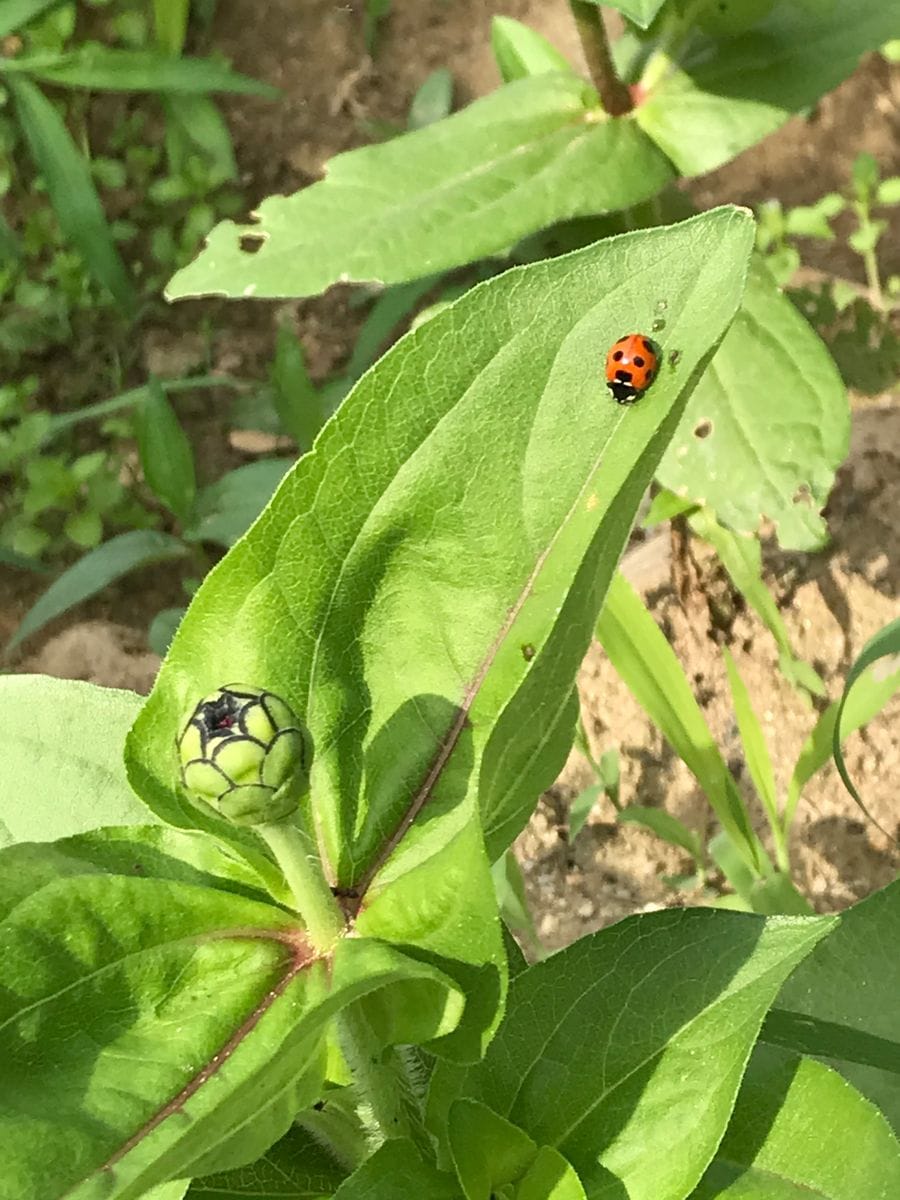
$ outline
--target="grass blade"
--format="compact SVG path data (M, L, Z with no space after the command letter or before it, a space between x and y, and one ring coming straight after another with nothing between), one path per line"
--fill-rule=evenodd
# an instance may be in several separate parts
M7 646L7 654L56 617L61 615L82 601L100 592L110 583L139 568L184 557L189 552L184 543L168 534L150 530L136 530L119 535L86 554L54 581L27 613Z
M764 853L752 829L743 803L694 697L680 663L639 596L619 571L613 578L596 630L597 637L614 666L641 705L698 780L721 823L755 872L759 870Z
M11 75L5 80L11 92L18 117L33 158L45 182L49 196L63 233L77 247L92 275L106 287L129 315L135 312L137 303L135 290L117 250L91 178L88 163L80 153L55 108L30 79Z
M169 55L180 56L184 46L190 7L190 0L153 0L154 25L158 45Z
M225 92L275 98L280 94L276 88L233 71L224 64L208 58L177 58L147 50L122 50L92 44L67 54L37 55L5 60L1 69L8 78L19 78L22 74L61 86L89 88L95 90L168 92L190 94Z

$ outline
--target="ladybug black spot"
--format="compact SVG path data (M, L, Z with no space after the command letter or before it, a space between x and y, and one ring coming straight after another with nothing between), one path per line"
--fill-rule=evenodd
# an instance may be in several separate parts
M646 364L644 358L638 355L633 360L636 367L641 368Z
M654 377L654 373L653 369L649 369L646 375L646 379L648 384Z
M633 377L632 372L620 369L616 373L616 379L621 382L630 383Z
M614 361L620 361L623 357L623 351L619 350L614 353L613 356Z
M642 339L642 343L645 350L648 354L652 355L654 351L651 343L646 339ZM660 328L664 327L664 322L660 324Z

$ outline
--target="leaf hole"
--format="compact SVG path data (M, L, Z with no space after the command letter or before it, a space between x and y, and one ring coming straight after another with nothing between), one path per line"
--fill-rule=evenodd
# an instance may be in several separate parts
M252 233L247 233L241 234L239 240L239 248L245 253L252 255L257 253L262 247L267 237L262 233Z
M708 419L703 419L697 423L693 431L694 436L699 439L705 439L713 432L713 423Z
M798 487L793 496L793 503L797 505L802 505L808 508L813 508L813 499L808 485L804 483Z

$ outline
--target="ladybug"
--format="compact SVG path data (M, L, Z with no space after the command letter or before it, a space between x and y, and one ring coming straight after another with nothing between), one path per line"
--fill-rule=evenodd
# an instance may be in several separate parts
M618 404L630 404L638 401L651 385L657 374L659 358L656 346L645 334L633 333L620 337L608 351L606 361L606 375L607 385Z

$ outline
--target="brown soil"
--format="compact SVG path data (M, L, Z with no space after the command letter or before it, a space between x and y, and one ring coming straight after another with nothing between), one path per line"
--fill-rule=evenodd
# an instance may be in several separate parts
M490 16L498 9L537 28L577 63L580 53L564 0L508 0L501 6L481 0L395 0L372 61L364 54L361 2L270 0L263 22L252 0L234 0L221 10L214 41L239 69L280 86L282 101L232 98L227 107L247 194L254 200L274 191L289 192L317 178L330 155L366 141L362 120L401 120L418 85L439 65L454 72L457 105L492 89L498 81L489 46ZM900 408L886 397L855 412L853 449L828 508L833 546L817 556L767 555L768 582L784 611L797 651L815 664L833 697L865 639L898 613L900 558L896 530L900 501ZM543 941L552 948L631 912L685 901L661 879L687 870L686 858L635 827L616 825L610 806L601 802L573 846L564 838L567 803L591 778L586 762L575 752L517 845ZM773 640L731 593L715 562L701 556L698 588L686 613L671 591L665 538L642 548L629 564L688 672L715 738L745 784L720 650L723 639L732 649L765 727L782 789L815 716L779 675ZM726 201L753 203L776 195L786 206L809 202L846 184L851 161L861 149L875 154L885 173L900 173L900 72L873 56L805 121L798 118L721 170L688 185L694 200L703 207ZM60 622L16 668L148 691L158 663L146 649L144 631L154 611L181 601L179 573L154 571L112 590ZM580 678L584 722L598 752L617 745L622 759L622 803L664 806L702 834L713 828L710 812L693 779L652 728L597 647L587 657ZM889 881L898 867L892 845L860 815L830 766L804 792L792 846L796 879L819 909L840 908ZM262 373L278 322L288 316L301 334L314 378L337 369L351 348L361 315L348 306L348 289L335 289L323 298L286 305L240 304L217 307L214 367L238 373ZM900 703L896 703L849 742L848 765L881 825L896 830ZM840 243L811 243L806 262L828 273L861 279L857 259ZM0 636L7 636L40 589L20 576L12 578L0 610ZM900 227L896 218L883 241L885 271L900 271ZM726 596L735 614L726 633L712 617L706 597ZM146 353L178 353L164 342Z

